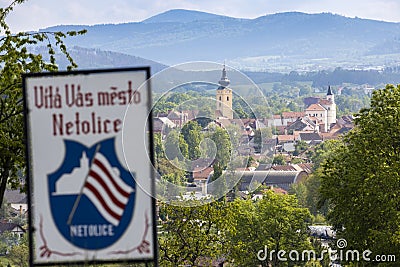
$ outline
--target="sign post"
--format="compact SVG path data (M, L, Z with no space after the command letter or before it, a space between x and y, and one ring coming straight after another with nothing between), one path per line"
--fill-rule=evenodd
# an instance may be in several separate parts
M151 95L149 82L150 68L130 68L126 69L29 74L23 77L27 142L30 242L30 265L49 265L73 263L153 262L157 266L157 247L155 225L154 177L152 163L153 153L152 140Z

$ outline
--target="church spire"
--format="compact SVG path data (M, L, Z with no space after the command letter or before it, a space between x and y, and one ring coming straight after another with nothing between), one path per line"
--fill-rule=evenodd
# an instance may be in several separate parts
M327 96L330 96L334 94L332 92L330 86L328 86L328 89Z
M227 73L225 63L223 66L222 75L221 79L219 81L219 86L216 91L216 116L219 117L224 117L229 119L233 119L232 100L233 95L232 94L232 89L229 88L230 81L227 76Z
M229 78L228 80L226 69L225 64L224 64L222 72L222 75L220 81L218 83L220 84L220 88L224 88L229 86L230 82Z

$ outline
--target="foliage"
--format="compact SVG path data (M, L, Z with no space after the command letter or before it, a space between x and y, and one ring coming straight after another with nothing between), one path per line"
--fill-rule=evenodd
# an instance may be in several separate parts
M185 160L188 156L188 147L182 136L175 130L171 130L163 144L160 134L154 134L155 167L161 179L157 185L158 187L157 192L163 195L174 196L178 196L181 192L181 187L186 183ZM161 195L157 196L161 198Z
M173 130L167 135L164 145L165 150L164 151L165 156L170 160L174 160L176 158L180 161L182 161L189 156L189 149L188 145L184 139L184 137L177 132L179 131ZM158 152L160 152L160 147L159 143L156 143L157 145ZM159 142L159 140L156 141Z
M7 199L4 199L0 208L0 219L5 220L3 219L7 219L10 215L9 209L9 205L7 201Z
M313 163L313 169L316 170L320 167L320 165L323 161L328 159L332 153L332 152L335 148L341 144L341 141L337 140L327 140L316 146L314 150L309 157L310 157Z
M164 149L163 147L161 134L159 133L153 133L154 152L155 156L155 160L156 164L161 159L165 157Z
M246 167L252 167L256 162L256 160L251 156L249 156L247 160L247 164Z
M191 160L195 160L199 158L201 153L200 152L200 143L202 138L200 125L197 122L193 121L189 121L182 127L181 131L181 135L187 144L189 148L188 153L188 158Z
M290 187L289 193L292 194L294 194L298 200L300 206L305 207L307 207L307 201L308 191L306 186L304 182L299 182L301 183L293 183Z
M348 248L357 249L361 251L368 249L372 251L373 255L378 254L395 255L399 258L400 244L400 177L399 173L400 163L400 86L387 85L385 89L374 92L371 101L371 107L360 111L355 120L356 128L344 137L343 143L336 145L330 157L321 164L322 171L321 176L321 192L323 199L329 203L329 210L328 219L338 231L338 236L347 239Z
M215 181L216 180L220 177L222 176L223 172L223 170L220 164L218 162L213 165L213 174L211 178L211 181Z
M229 211L223 202L204 203L193 200L189 200L184 203L181 202L171 203L172 205L163 204L160 208L166 215L166 220L162 222L161 233L159 236L160 266L178 266L182 265L199 266L210 266L211 261L220 257L226 253L226 236L231 226L229 219L231 216Z
M308 208L312 215L317 216L325 216L327 212L327 203L321 202L320 186L321 182L321 170L319 167L322 162L329 159L333 152L332 152L335 147L341 143L340 141L336 140L328 140L316 146L311 152L309 156L312 160L314 165L313 166L314 171L312 174L308 175L306 179L300 183L292 184L290 191L291 194L295 194L297 197L301 206ZM301 141L296 144L296 149L303 150L308 146L303 142L305 141ZM293 165L296 160L292 160Z
M21 74L45 71L53 72L58 70L55 59L55 55L58 50L64 55L70 63L68 70L77 67L77 66L69 54L63 40L68 36L73 36L83 34L87 31L71 31L66 33L58 32L44 32L36 33L26 32L12 33L6 21L7 16L16 6L25 2L25 0L15 0L7 8L0 8L0 40L0 156L0 205L2 200L7 183L11 184L13 188L17 188L21 185L17 175L18 171L25 168L23 126L22 83ZM33 46L42 44L46 44L47 52L50 61L45 61L43 54L36 54L30 51Z
M29 259L28 235L26 233L19 241L16 245L12 246L7 257L15 266L22 267L28 267Z
M305 267L322 267L322 266L319 261L311 261L307 262L304 266Z
M264 192L263 198L257 201L247 200L236 200L230 204L233 211L234 209L233 219L235 230L229 238L231 244L229 258L238 266L286 266L284 262L279 262L275 255L270 260L268 251L276 250L274 251L284 250L288 252L291 250L296 250L301 251L307 249L311 249L311 245L308 240L307 229L307 225L311 219L310 215L307 209L299 207L296 198L291 195L277 194L269 190ZM267 248L267 256L265 260L261 261L257 258L258 252ZM294 262L289 263L294 265Z
M274 157L272 163L272 164L279 165L286 165L287 161L286 163L286 159L284 155L280 154L275 156Z
M271 128L267 127L269 128L264 128L258 129L254 131L254 139L255 149L258 153L262 151L263 145L265 143L266 139L268 139L272 137L272 132ZM265 151L265 146L264 149Z
M218 201L210 202L205 202L194 200L189 200L170 203L172 205L164 204L160 205L160 213L162 220L159 237L160 261L160 266L178 266L182 265L199 266L209 266L212 260L222 259L233 266L294 266L297 262L278 262L276 256L271 260L260 261L257 257L258 252L266 247L270 250L297 250L312 249L306 230L311 218L307 209L299 207L296 198L291 195L277 194L270 190L264 190L264 197L256 201L238 198L231 202Z
M216 155L215 159L220 165L224 170L230 162L232 147L232 146L229 134L228 133L225 129L219 127L215 127L210 137L213 140L216 147Z
M18 244L19 237L11 232L6 231L2 233L0 237L0 254L3 255L4 255L9 252L10 248Z
M234 124L231 124L224 127L230 139L230 141L233 151L232 153L234 153L236 147L237 149L240 143L240 137L241 129L238 125Z
M297 156L303 152L307 150L308 146L308 144L303 140L299 140L301 141L296 142L295 147L295 151L293 153L294 156Z
M311 174L303 181L299 183L292 184L290 188L289 193L294 194L298 198L299 204L303 207L307 208L313 216L318 216L318 220L324 220L324 216L326 215L327 211L327 203L320 201L321 197L320 190L320 171L319 169L312 174Z

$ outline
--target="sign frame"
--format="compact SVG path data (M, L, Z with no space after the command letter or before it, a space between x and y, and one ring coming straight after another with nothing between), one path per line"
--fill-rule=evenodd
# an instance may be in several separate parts
M87 70L63 71L48 73L27 73L22 75L23 102L24 108L24 128L26 149L25 154L27 166L27 193L29 212L28 220L29 234L29 266L41 266L79 264L138 263L153 263L153 266L158 267L158 249L156 217L155 181L154 160L154 154L152 100L152 95L150 81L151 74L150 67L130 67L126 68L99 69ZM33 194L35 193L33 189L34 179L33 162L32 158L34 153L32 145L32 141L34 134L41 134L32 132L30 112L28 97L32 93L27 91L31 89L27 85L29 79L66 77L87 76L100 74L101 75L124 73L130 73L144 72L144 79L139 87L146 90L140 92L147 94L146 98L147 102L147 112L148 116L144 119L147 124L146 130L148 131L147 138L148 143L146 146L148 156L150 160L148 173L150 181L150 195L146 196L150 198L150 212L149 216L151 221L149 224L146 216L146 229L152 233L151 243L152 257L143 257L129 258L129 256L121 259L115 258L108 259L100 258L72 260L63 260L35 261L35 254L39 247L35 238L35 232L38 231L34 212L41 207L35 207ZM131 218L126 229L133 223ZM89 249L81 248L82 252ZM135 203L132 205L140 205L140 203ZM118 237L116 243L122 238ZM93 156L97 154L97 149ZM50 258L50 253L46 255ZM134 217L132 210L132 218Z

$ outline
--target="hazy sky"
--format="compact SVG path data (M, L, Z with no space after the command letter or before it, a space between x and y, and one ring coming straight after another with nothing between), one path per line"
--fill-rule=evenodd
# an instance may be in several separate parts
M396 22L400 22L400 0L146 0L69 0L65 1L57 0L28 0L27 2L17 7L7 20L13 31L32 30L63 24L80 24L88 25L108 23L137 22L167 10L179 8L197 10L236 17L251 18L279 12L296 11L311 13L329 12L346 16L375 19ZM0 6L5 8L12 0L0 0Z

